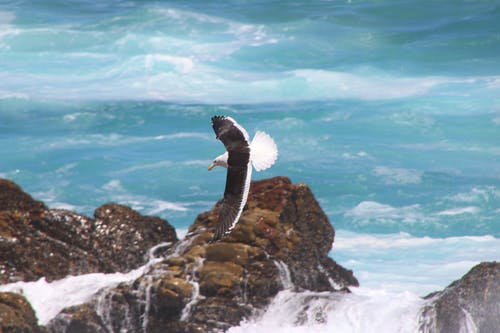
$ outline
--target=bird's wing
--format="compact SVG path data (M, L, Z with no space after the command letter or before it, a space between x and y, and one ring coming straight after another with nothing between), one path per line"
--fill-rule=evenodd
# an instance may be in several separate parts
M224 196L212 242L218 240L233 229L240 217L247 200L250 184L252 165L250 159L250 150L248 132L230 117L220 116L214 116L212 119L212 125L217 138L223 142L228 152L228 163L226 181Z
M212 125L217 139L221 140L229 153L233 151L238 151L245 150L245 148L249 150L249 138L248 134L245 129L234 120L230 117L222 116L213 116L212 119Z
M250 161L246 167L228 167L224 196L221 207L219 211L219 215L212 241L213 242L219 239L230 232L238 222L248 197L252 169Z

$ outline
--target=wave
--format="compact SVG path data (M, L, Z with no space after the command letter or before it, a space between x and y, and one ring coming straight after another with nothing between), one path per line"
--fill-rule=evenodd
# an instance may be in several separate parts
M489 234L498 235L498 230L495 226L495 207L498 201L497 190L490 186L485 188L475 188L469 192L444 196L433 201L400 206L391 205L374 201L362 201L352 208L345 210L343 214L345 221L361 230L393 232L404 231L415 233L421 235L444 235L451 236L472 234L473 235ZM412 173L394 173L383 170L382 176L386 184L396 184L400 185L413 184L420 179Z
M386 184L417 184L421 183L422 179L423 172L418 170L411 169L397 168L392 168L384 166L378 166L374 168L373 172L375 175L380 177L384 180Z
M480 212L481 211L479 207L473 206L470 206L466 207L461 207L444 210L440 212L437 213L437 215L442 216L453 216L465 214L476 214Z
M373 201L363 201L353 208L347 211L344 216L359 219L386 219L390 220L401 219L405 221L415 221L424 219L424 215L421 210L421 206L418 204L400 207L394 207L390 205L380 203Z
M482 187L473 187L470 191L446 196L445 199L449 201L455 202L468 203L485 203L493 201L500 199L500 190L493 186L484 186Z
M14 292L22 294L27 298L34 309L40 325L45 325L59 313L64 308L84 303L90 301L93 295L103 288L109 288L123 282L130 281L136 279L144 273L146 265L128 273L115 273L111 274L97 273L88 274L77 276L69 276L63 279L54 281L49 283L43 278L33 282L17 282L0 286L0 291L7 292Z
M172 202L151 198L146 196L129 193L123 186L120 180L115 179L108 182L102 186L102 190L108 193L109 200L128 205L132 208L148 215L156 215L168 210L173 211L184 212L188 211L188 206L193 203L181 202Z
M147 170L161 169L178 165L183 166L208 166L211 162L211 160L195 160L177 161L173 161L166 160L147 164L143 164L134 166L124 169L116 171L115 173L119 174Z
M486 244L484 243L494 244L500 241L496 238L490 235L480 236L464 236L456 237L434 238L426 236L424 237L416 237L407 233L387 234L360 234L342 230L337 232L337 239L334 243L333 250L346 250L363 248L364 249L390 249L434 246L448 244L457 244L458 242L462 242L470 244L479 243Z
M72 137L52 142L47 142L45 139L42 147L45 146L51 149L58 149L79 146L94 145L105 146L117 146L134 144L143 143L151 141L186 139L211 140L211 136L205 133L187 132L181 132L177 133L152 136L129 136L117 133L103 134L92 134L81 136L76 135Z
M99 67L92 69L86 74L66 74L62 76L47 73L31 74L0 72L2 99L14 96L21 96L37 99L71 100L71 99L154 100L181 102L227 103L263 103L287 101L305 101L347 99L376 100L398 99L433 94L434 90L452 83L465 83L470 79L440 78L431 77L405 78L382 75L373 75L305 69L281 72L267 73L236 71L201 63L188 57L157 53L131 57L106 69ZM484 78L478 79L477 85L481 86ZM172 67L160 66L162 63ZM490 77L485 80L496 79Z
M402 144L397 144L400 148L419 151L456 152L463 152L482 153L494 155L500 155L500 148L496 145L487 143L481 144L454 143L443 141L444 142L428 143Z
M307 332L347 332L351 333L358 332L368 333L383 332L418 332L419 311L424 302L414 294L406 292L398 293L390 293L364 288L352 288L352 294L347 294L304 292L280 291L262 315L244 322L238 327L231 328L227 332L236 333L273 332L294 332L298 333Z
M162 258L154 258L152 254L155 248L165 243L161 243L149 250L149 260L145 265L126 273L93 273L76 276L71 276L58 280L47 282L44 277L32 282L26 282L22 281L3 285L0 285L0 291L5 292L13 292L21 294L29 301L35 312L39 325L45 325L59 313L62 309L72 306L82 304L89 301L99 292L114 287L120 283L136 280L148 270L150 266L162 260Z
M498 260L498 249L500 245L500 239L491 235L477 236L433 237L426 236L418 237L405 233L377 234L357 233L340 229L336 231L335 239L330 255L339 263L353 270L361 285L370 288L395 292L409 291L422 296L434 291L445 288L449 284L452 277L459 277L466 273L472 267L482 261L493 261Z

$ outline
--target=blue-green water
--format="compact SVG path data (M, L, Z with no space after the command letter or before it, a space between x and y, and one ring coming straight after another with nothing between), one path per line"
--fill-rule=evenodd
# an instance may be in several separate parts
M261 129L273 135L281 152L274 168L253 175L255 179L281 175L309 184L338 232L331 256L355 271L363 285L425 293L444 286L481 260L500 260L500 1L166 1L53 1L0 1L0 176L12 179L49 206L67 208L91 215L94 209L108 200L128 204L146 214L160 215L180 229L186 229L198 214L210 208L223 194L225 170L206 171L211 160L224 151L210 127L210 116L217 114L231 115L251 133Z

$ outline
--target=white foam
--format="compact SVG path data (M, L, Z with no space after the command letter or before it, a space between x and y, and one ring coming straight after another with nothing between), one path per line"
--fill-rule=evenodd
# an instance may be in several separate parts
M174 54L154 52L148 55L133 55L87 72L62 76L47 73L23 74L0 73L0 82L9 82L9 85L0 86L1 94L7 96L18 94L31 98L57 99L120 100L126 97L129 100L161 100L179 102L226 103L256 103L347 99L384 100L425 95L437 90L447 89L450 84L470 84L470 78L435 77L400 77L378 72L365 72L361 73L303 69L279 72L259 72L239 70L232 70L213 65L213 57L217 57L220 52L228 54L248 45L271 42L272 38L268 37L263 29L256 26L250 35L243 37L235 35L233 40L221 45L187 46L183 44L197 44L192 41L179 45L180 51ZM497 77L479 77L471 79L479 88ZM424 122L426 126L430 125L425 118L410 121ZM36 85L25 84L37 81Z
M304 332L369 333L414 332L418 331L419 310L423 302L417 295L408 292L398 293L381 292L365 288L352 288L353 294L330 293L294 292L289 290L281 291L273 300L266 311L259 317L243 322L240 326L231 328L228 332L234 333L273 332L277 333L284 332L295 332L300 333Z
M176 233L179 240L180 240L184 239L188 232L189 231L188 228L176 228Z
M353 98L370 100L389 99L408 97L425 94L436 86L456 80L451 78L437 77L412 78L408 77L392 77L379 73L375 73L371 75L321 70L302 69L290 72L298 78L306 80L307 88L315 91L317 98L324 98L326 95L337 98Z
M0 291L7 292L5 291L15 292L24 295L28 300L32 306L41 325L45 325L59 313L64 308L84 303L90 301L93 295L103 288L108 288L116 285L119 283L133 280L139 277L144 272L146 265L128 273L116 273L110 274L98 273L88 274L77 276L69 276L63 279L54 281L49 283L43 278L33 282L20 282L3 285L0 286Z
M166 140L189 139L212 140L211 136L205 133L187 132L181 132L177 133L152 136L128 136L115 133L105 134L94 134L82 136L75 136L69 139L63 141L59 140L46 144L51 148L55 149L64 148L75 146L99 145L104 146L121 146L147 142L151 141ZM77 116L73 115L69 115L70 119Z
M122 185L120 180L116 179L112 179L103 185L102 188L103 190L111 192L116 191L122 192L125 191L125 190Z
M154 199L146 196L138 195L129 193L118 179L113 179L102 186L102 189L107 192L112 201L122 204L129 205L134 209L152 215L161 213L167 210L176 211L180 211L184 212L188 210L187 206L191 203L186 203L172 202L158 199Z
M146 69L152 69L156 62L165 62L173 65L178 72L183 74L187 74L192 71L195 67L195 63L194 63L193 59L186 57L175 56L164 54L148 54L145 59L145 65Z
M165 135L161 135L153 137L156 140L163 140L182 139L195 139L212 140L211 136L205 133L189 132L179 132L177 133L169 134Z
M330 255L345 267L351 268L362 286L378 289L394 291L411 291L422 296L433 291L443 289L454 279L458 278L479 262L498 260L498 250L500 246L500 240L490 235L480 236L459 236L439 238L425 236L418 237L405 233L381 234L365 234L342 230L337 230L335 240Z
M162 200L155 200L151 203L154 208L148 210L146 214L153 215L158 214L166 210L181 211L186 211L188 210L185 206L184 204L175 203Z
M65 202L60 201L56 192L56 188L61 186L65 184L59 184L54 187L42 192L37 192L33 193L33 196L45 203L46 203L48 207L56 209L60 209L72 211L77 212L85 211L88 207L76 205ZM64 172L66 166L68 170L72 167L70 163L69 165L63 166L61 170L56 171L59 172Z
M371 158L371 156L367 153L364 151L359 151L356 153L350 153L348 152L342 153L341 157L347 160L356 160L366 158Z
M124 169L117 171L117 173L127 173L144 170L160 169L172 166L174 163L171 161L160 161L156 162L147 164L143 164L134 166Z
M423 172L418 170L410 169L398 168L394 168L383 166L376 166L373 171L374 174L380 177L384 180L386 184L417 184L421 183L421 180Z
M360 219L402 219L408 221L413 221L423 219L423 215L419 204L400 207L395 207L373 201L364 201L345 213L345 216Z
M481 236L463 236L439 238L434 238L426 236L422 237L415 237L407 233L387 234L370 234L356 233L345 231L337 231L337 236L333 246L333 250L364 249L393 249L397 252L397 248L406 248L428 246L436 246L442 244L455 244L458 242L465 241L474 243L495 242L497 241L495 237L489 235Z
M487 186L483 187L476 187L472 188L469 192L464 192L453 195L446 196L445 199L456 202L471 203L485 203L490 201L495 200L500 198L500 190L493 186Z
M437 213L437 215L442 216L453 216L465 214L476 214L480 212L482 210L478 207L474 206L470 206L466 207L460 207L444 210L442 211Z

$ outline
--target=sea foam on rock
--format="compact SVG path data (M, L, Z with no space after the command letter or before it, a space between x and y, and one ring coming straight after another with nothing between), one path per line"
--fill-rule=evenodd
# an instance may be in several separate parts
M352 272L343 268L327 256L334 239L334 230L309 188L303 184L293 184L285 176L252 182L248 202L239 222L231 234L216 243L209 243L217 220L220 202L211 210L199 215L184 239L168 250L161 261L151 266L147 273L131 283L123 283L115 288L101 292L91 303L66 309L48 325L53 332L76 332L80 333L101 332L200 332L226 330L263 309L279 291L288 288L300 290L348 292L348 286L359 285ZM76 325L82 329L75 330L76 322L82 322L83 317L88 326Z
M473 268L459 280L455 281L442 291L433 293L427 296L429 303L423 308L421 318L421 331L428 333L450 332L451 333L467 332L498 333L500 330L500 262L483 262Z
M49 332L45 328L38 326L35 313L26 299L22 296L14 293L4 292L0 292L0 332L25 333L45 333Z
M23 296L0 291L0 332L52 333L173 332L202 332L223 331L262 312L280 290L338 292L339 297L358 283L353 274L327 256L334 238L334 230L308 187L302 184L292 184L288 178L277 177L252 183L248 202L239 222L230 235L215 243L210 243L220 204L216 204L212 210L200 214L184 239L178 242L172 226L159 218L143 216L126 206L107 204L97 209L92 219L66 210L52 210L22 191L16 184L0 178L0 283L35 280L43 276L49 281L73 274L126 271L150 261L142 269L146 272L134 280L101 290L87 303L65 308L45 327L38 326L34 311ZM421 312L421 332L494 332L500 325L498 317L500 300L500 263L482 263L444 290L428 296L428 302Z
M32 281L44 277L49 281L72 275L101 272L108 273L129 271L146 263L148 249L161 242L176 243L177 237L174 228L163 219L141 215L128 207L112 203L101 206L95 212L95 218L90 218L67 210L49 209L42 203L34 199L13 182L0 178L0 250L2 255L0 262L0 284L22 281Z

